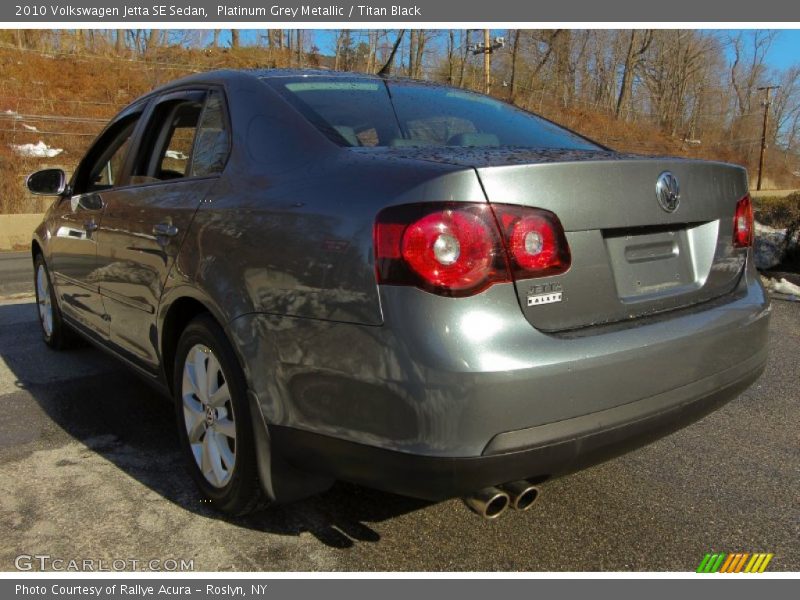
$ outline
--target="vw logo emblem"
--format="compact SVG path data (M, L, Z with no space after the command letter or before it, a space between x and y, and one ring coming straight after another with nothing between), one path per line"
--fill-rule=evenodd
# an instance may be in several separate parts
M677 178L669 171L664 171L659 176L656 183L656 195L660 206L667 212L674 212L678 208L680 201L680 192Z

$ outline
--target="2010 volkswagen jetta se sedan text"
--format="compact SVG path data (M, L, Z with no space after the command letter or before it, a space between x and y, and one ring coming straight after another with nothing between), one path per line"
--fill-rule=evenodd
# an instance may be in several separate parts
M173 398L183 452L202 493L221 511L239 515L269 502L287 502L325 490L336 478L430 500L462 496L474 510L487 517L530 506L543 480L615 456L690 423L741 393L765 368L769 304L752 263L752 213L745 170L731 164L622 155L503 102L464 90L399 79L329 71L216 71L175 81L135 101L114 118L89 149L69 181L60 169L41 170L27 178L30 191L57 196L31 241L43 338L53 348L65 348L77 333L110 351Z

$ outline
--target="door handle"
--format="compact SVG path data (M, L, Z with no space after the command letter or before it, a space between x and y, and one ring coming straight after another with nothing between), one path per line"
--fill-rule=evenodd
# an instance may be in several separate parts
M167 222L157 223L153 228L154 235L159 236L175 237L178 234L179 230L176 226L171 223Z

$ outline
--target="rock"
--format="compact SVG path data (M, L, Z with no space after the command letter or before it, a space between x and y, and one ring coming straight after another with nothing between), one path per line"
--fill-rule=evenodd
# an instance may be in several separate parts
M759 270L764 270L772 268L781 263L783 256L783 243L778 244L766 238L760 238L756 237L754 251L756 268Z
M783 259L784 253L784 241L786 234L786 229L777 229L755 222L754 227L755 238L754 249L756 268L760 270L764 270L772 268L780 264Z

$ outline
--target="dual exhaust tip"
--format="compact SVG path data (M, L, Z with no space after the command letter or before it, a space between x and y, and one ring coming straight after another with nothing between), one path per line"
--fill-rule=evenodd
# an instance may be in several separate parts
M463 499L465 504L474 512L485 519L495 519L505 512L509 507L521 511L528 510L537 500L540 492L538 487L524 480L504 484L498 487L490 487L482 489Z

